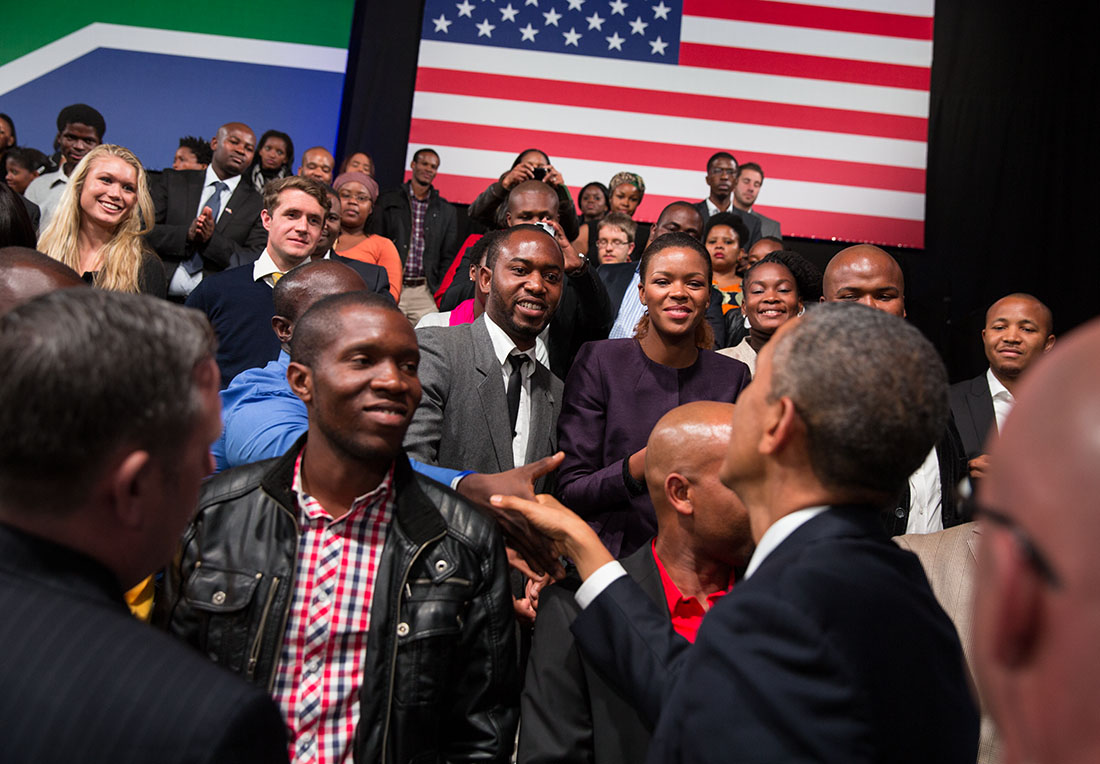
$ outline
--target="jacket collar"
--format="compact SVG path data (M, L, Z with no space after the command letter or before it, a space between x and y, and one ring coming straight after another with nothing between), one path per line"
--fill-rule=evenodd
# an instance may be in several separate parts
M429 186L429 192L426 202L432 202L437 195L438 197L438 192L434 185ZM404 183L405 192L411 203L412 198L414 197L411 185L411 180L409 180Z
M447 526L438 510L421 489L407 456L403 452L395 458L394 482L397 498L395 518L403 532L417 545L424 543L446 532ZM298 516L297 501L292 487L294 467L298 455L305 444L309 432L303 434L283 456L279 457L261 479L261 487L294 516Z

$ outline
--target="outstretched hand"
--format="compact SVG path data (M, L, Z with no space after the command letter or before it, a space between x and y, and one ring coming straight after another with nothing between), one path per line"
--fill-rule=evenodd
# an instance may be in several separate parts
M494 495L518 496L531 500L535 500L534 485L537 480L557 469L564 459L564 453L560 452L530 464L500 473L490 474L469 474L461 480L458 487L458 492L474 503L488 510L497 521L507 541L530 565L532 573L539 574L546 572L559 579L564 575L564 570L546 537L534 529L523 514L492 504L489 499Z
M584 520L547 494L540 494L532 500L514 496L493 495L490 501L495 508L522 517L549 541L554 555L571 557L583 581L601 566L614 560L595 532Z

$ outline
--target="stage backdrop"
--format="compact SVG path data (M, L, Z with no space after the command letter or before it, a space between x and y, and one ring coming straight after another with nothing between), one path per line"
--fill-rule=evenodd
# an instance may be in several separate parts
M298 161L303 150L314 145L335 146L348 43L354 0L320 0L305 7L289 0L244 0L234 3L194 0L186 4L127 0L106 4L63 1L10 3L3 11L3 32L0 36L0 110L15 119L19 143L52 153L56 115L63 106L83 101L103 112L107 126L105 141L129 146L152 170L170 166L180 136L188 134L209 138L220 124L233 120L247 122L259 134L268 129L279 129L293 136Z
M606 183L620 169L641 173L648 188L637 218L652 221L669 200L702 198L708 191L703 179L707 157L717 150L729 150L740 162L757 161L767 173L758 210L781 221L786 235L923 247L925 177L934 0L810 0L797 4L759 0L425 0L406 164L416 149L426 145L437 148L443 162L436 186L451 200L469 202L527 146L545 149L574 192L592 179Z

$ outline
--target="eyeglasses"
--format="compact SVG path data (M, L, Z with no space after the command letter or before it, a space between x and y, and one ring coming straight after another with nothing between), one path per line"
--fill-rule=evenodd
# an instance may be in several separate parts
M1059 589L1063 586L1062 581L1047 557L1039 548L1028 533L1016 520L1001 512L981 505L971 497L962 498L964 517L968 514L975 520L983 520L1008 530L1012 535L1030 565L1052 588Z
M733 176L737 174L737 168L712 168L709 172L710 175L715 176Z
M596 242L597 248L603 249L624 248L628 246L629 242L625 240L609 240L600 238Z
M353 200L361 204L364 204L371 201L371 197L366 194L356 194L349 192L339 192L338 196L343 201L351 201Z

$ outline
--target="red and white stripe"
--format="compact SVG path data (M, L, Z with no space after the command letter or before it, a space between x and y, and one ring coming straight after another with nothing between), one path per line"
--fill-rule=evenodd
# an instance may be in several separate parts
M441 171L435 182L444 197L468 202L511 164L517 152L533 145L547 151L574 193L592 179L604 182L624 168L642 174L648 190L636 218L653 221L667 202L677 199L697 201L709 193L704 181L706 159L716 150L730 150L741 162L756 161L767 173L758 210L782 223L784 234L922 247L933 0L810 0L798 4L768 0L685 0L679 66L422 40L407 159L421 146L433 146L441 155Z

